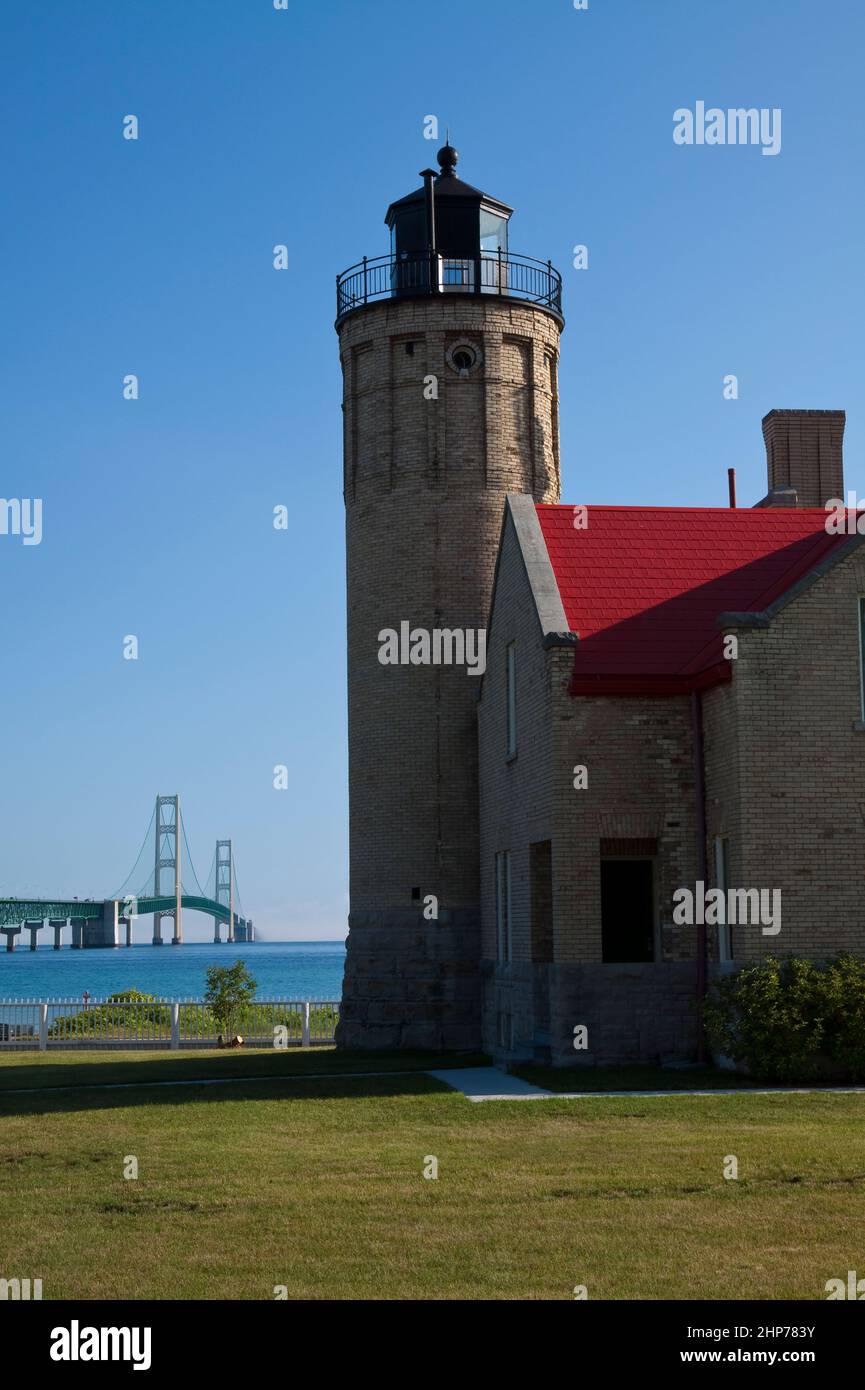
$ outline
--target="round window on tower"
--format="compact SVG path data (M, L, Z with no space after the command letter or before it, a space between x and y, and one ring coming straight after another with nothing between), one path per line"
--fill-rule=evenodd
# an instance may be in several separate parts
M481 361L481 354L480 349L476 344L465 341L460 341L451 345L447 351L446 358L449 366L461 377L467 376L478 367Z

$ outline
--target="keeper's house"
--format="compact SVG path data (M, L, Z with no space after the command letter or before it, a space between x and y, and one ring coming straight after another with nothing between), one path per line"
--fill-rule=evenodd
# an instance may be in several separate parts
M696 998L715 971L777 952L824 958L841 949L865 952L860 865L865 822L865 712L862 707L865 558L858 535L828 533L826 502L843 497L843 411L773 411L764 419L770 490L754 508L571 507L511 493L506 500L488 632L488 655L479 704L482 1025L484 1046L502 1060L545 1056L560 1064L687 1059L697 1053ZM722 889L726 910L704 909L705 896Z

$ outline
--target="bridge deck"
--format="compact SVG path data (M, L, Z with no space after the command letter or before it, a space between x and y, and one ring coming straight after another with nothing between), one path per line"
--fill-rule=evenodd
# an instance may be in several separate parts
M51 919L57 921L102 919L105 901L119 901L121 917L131 900L92 900L28 899L6 898L0 900L0 926L19 926L26 922L37 922ZM181 908L201 912L228 923L230 914L226 905L201 896L182 894ZM135 899L135 915L143 916L158 912L171 912L175 906L175 897L171 896L142 897ZM246 927L246 919L235 913L235 926Z

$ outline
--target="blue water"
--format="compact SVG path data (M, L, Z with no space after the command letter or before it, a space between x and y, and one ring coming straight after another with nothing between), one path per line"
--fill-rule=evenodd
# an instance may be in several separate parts
M12 954L0 949L0 1000L80 998L86 990L94 1000L131 987L167 999L202 998L207 967L213 964L230 965L240 957L257 983L258 999L340 1000L346 947L342 941L290 942L260 942L237 944L190 943L179 946L134 945L130 948L73 950L64 946L59 952L41 945L34 953L29 950L29 937L21 935Z

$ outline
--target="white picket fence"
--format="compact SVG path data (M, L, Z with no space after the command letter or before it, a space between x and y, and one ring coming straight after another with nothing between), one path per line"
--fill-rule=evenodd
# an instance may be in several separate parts
M17 1050L143 1048L216 1048L220 1029L202 1000L90 1000L73 999L33 1000L0 1000L0 1050ZM248 1046L306 1047L333 1042L339 1015L338 1000L284 1000L253 1000L237 1019L236 1030Z

